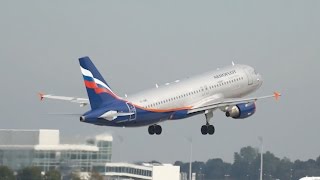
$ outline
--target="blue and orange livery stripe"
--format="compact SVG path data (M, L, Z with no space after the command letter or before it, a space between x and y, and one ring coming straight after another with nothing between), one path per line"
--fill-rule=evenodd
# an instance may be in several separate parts
M192 109L192 106L182 107L178 108L162 109L146 108L143 107L135 104L132 104L137 108L139 108L147 111L156 112L162 113L171 112L184 110L188 110Z

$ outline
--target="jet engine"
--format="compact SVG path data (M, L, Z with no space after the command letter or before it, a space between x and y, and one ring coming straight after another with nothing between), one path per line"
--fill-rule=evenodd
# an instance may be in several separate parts
M235 119L243 119L251 116L255 113L256 109L255 103L253 102L251 103L243 103L235 105L230 106L226 108L226 115L227 117L231 117Z

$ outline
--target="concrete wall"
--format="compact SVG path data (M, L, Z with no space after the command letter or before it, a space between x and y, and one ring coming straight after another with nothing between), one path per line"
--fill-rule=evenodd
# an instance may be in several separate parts
M153 180L180 180L180 167L178 166L165 165L163 166L154 166L153 169Z
M7 129L9 130L3 129L1 130L0 131L0 145L37 145L39 142L39 131L37 130L13 130Z
M45 130L41 129L39 132L39 145L58 145L60 143L59 134L59 130Z
M31 130L11 129L0 129L0 145L30 145L28 146L37 145L58 145L59 143L59 130L47 130L43 129L39 130Z

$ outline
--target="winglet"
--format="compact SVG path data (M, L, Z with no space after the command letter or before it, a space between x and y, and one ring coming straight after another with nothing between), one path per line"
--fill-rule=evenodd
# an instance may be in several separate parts
M274 92L274 96L276 100L280 100L279 99L281 95L279 92Z
M40 96L40 100L41 102L44 98L44 94L40 92L39 94L38 92L39 98Z

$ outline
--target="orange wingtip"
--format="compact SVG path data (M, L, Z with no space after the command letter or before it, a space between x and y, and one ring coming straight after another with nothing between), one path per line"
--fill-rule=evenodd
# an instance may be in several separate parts
M279 92L274 92L274 96L276 100L280 100L279 99L281 95Z
M39 96L41 101L44 99L44 94L42 93L38 93Z

